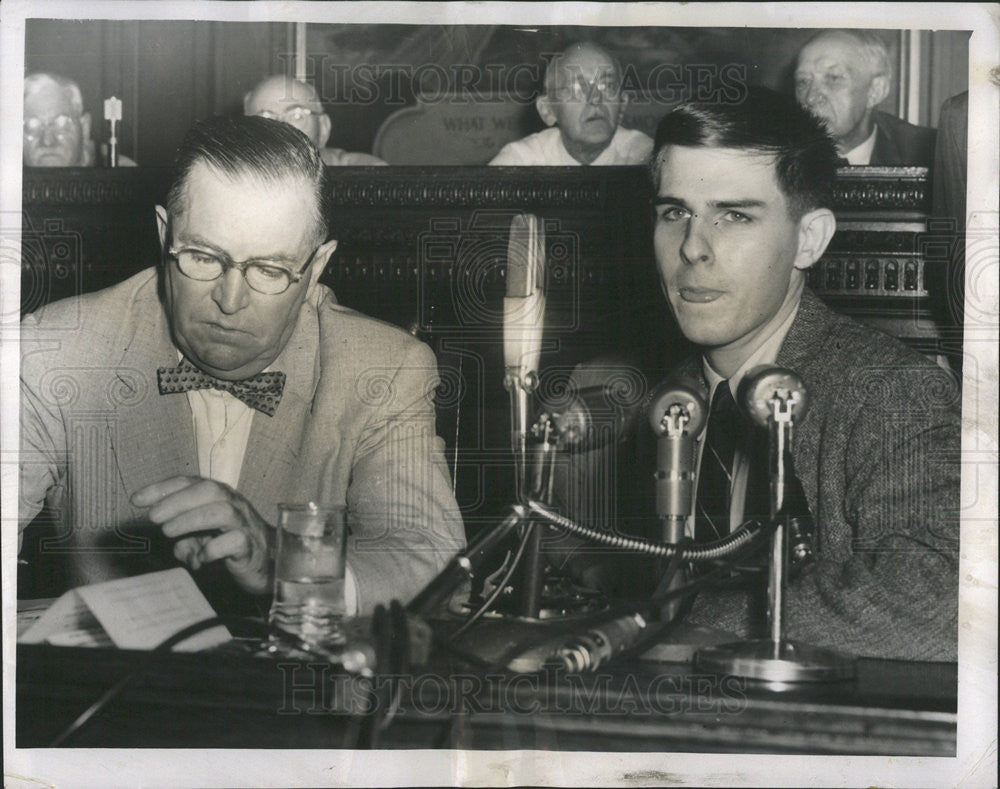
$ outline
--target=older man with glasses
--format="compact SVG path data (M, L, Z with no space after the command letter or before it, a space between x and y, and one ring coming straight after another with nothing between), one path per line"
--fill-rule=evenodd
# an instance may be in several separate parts
M45 167L91 166L94 162L94 152L91 140L91 115L84 111L81 91L76 83L58 75L43 73L34 73L25 78L24 87L23 160L26 166Z
M325 113L315 88L308 83L281 75L274 75L263 80L244 96L244 115L253 115L282 121L302 131L320 151L325 164L332 166L375 166L386 165L385 161L369 154L349 151L338 148L326 147L331 134L332 125L330 117Z
M620 123L628 103L628 94L622 90L622 70L617 60L600 46L586 41L573 45L554 57L547 67L544 80L545 92L535 100L537 111L549 128L508 144L490 161L490 165L515 166L631 165L646 163L652 148L652 139L640 131L621 128Z
M428 348L402 331L340 306L319 278L337 243L327 237L326 170L316 148L287 124L256 117L213 118L195 125L179 148L166 204L156 208L162 262L112 288L48 305L22 321L21 463L19 525L24 528L47 503L65 529L58 541L70 561L65 579L71 586L157 569L177 559L196 571L224 565L229 574L211 573L229 601L266 594L270 587L270 545L279 502L312 501L349 507L347 609L369 613L377 603L414 596L464 544L464 533L435 426L436 359Z

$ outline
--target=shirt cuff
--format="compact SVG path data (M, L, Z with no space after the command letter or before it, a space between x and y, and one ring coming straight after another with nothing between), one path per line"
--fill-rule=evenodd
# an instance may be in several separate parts
M358 598L356 581L351 567L348 565L345 570L345 582L344 586L345 606L345 615L349 617L357 616L358 607Z

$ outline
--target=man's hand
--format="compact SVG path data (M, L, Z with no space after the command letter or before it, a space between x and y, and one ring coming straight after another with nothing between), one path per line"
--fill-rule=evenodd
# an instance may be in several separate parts
M264 594L270 590L268 538L268 525L245 498L227 485L200 477L176 476L137 490L130 499L134 506L149 507L149 520L160 525L165 536L176 540L173 554L194 571L206 563L225 558L226 567L240 586L252 594Z

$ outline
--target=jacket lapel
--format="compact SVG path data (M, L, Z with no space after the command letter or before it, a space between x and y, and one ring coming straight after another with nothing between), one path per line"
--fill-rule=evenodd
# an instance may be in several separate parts
M177 352L171 340L165 314L158 302L138 305L136 315L155 314L153 322L143 322L133 327L131 336L123 335L126 346L114 373L117 380L109 382L120 391L121 404L107 420L110 446L117 473L125 489L126 497L145 486L172 476L198 474L198 463L190 407L184 394L159 395L156 372L159 366L173 366L177 364ZM144 297L151 303L155 298L155 293Z

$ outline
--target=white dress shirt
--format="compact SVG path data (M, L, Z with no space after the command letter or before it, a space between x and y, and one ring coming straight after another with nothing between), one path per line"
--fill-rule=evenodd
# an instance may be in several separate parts
M236 490L255 411L230 393L214 389L200 389L187 391L189 404L191 408L201 476L220 482ZM358 607L356 583L351 569L348 565L345 572L345 609L348 616L355 615Z
M877 131L877 126L874 126L870 136L863 142L844 155L850 165L858 166L867 165L870 163L875 144Z
M781 324L761 343L728 380L731 392L735 401L740 383L747 372L756 366L764 364L774 364L783 342L798 312L798 303ZM737 529L742 523L750 464L742 448L738 446L734 455L731 491L730 531ZM704 374L709 387L708 402L711 403L716 387L726 379L713 369L707 359L702 358ZM697 468L701 469L701 459L705 443L704 438L708 430L703 430L697 441L696 454ZM694 507L686 529L688 536L694 537ZM693 505L696 500L697 490L692 498Z
M564 145L558 127L552 127L507 144L488 164L498 166L578 166L582 164L569 153ZM590 165L596 166L645 164L649 158L653 147L653 140L643 132L619 127L608 145Z

